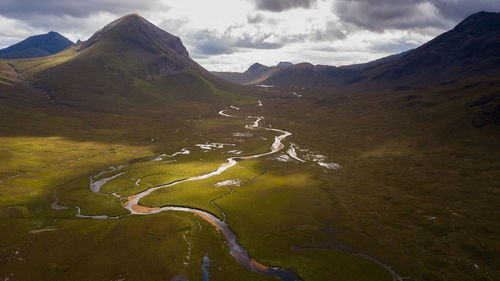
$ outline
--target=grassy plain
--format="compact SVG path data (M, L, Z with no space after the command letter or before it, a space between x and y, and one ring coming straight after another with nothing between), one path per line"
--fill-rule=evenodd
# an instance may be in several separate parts
M302 89L303 99L297 99L291 95L267 101L272 110L272 117L268 118L277 127L288 128L295 133L295 141L299 146L321 151L344 167L335 175L323 175L321 188L337 202L337 216L332 222L332 227L343 230L335 237L354 248L391 264L402 275L417 280L494 280L499 278L500 236L497 215L499 210L500 156L499 128L492 109L498 105L498 81L492 80L464 81L423 89L398 89L382 92L342 94L322 89ZM291 114L302 117L290 119Z

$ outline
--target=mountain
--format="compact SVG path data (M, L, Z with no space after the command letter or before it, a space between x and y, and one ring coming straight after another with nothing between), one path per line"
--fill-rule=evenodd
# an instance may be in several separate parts
M335 86L379 87L384 88L396 85L419 86L432 85L460 79L469 79L475 77L494 77L500 74L500 13L484 12L479 12L468 17L451 30L442 34L418 48L403 53L360 65L344 66L337 68L330 66L310 66L297 65L275 72L261 83L267 84L282 85L309 85L317 83Z
M48 33L40 35L32 36L20 42L6 48L0 50L0 58L10 59L25 58L31 58L48 56L59 52L75 44L65 37L60 34L52 31Z
M162 74L166 75L175 73L190 68L201 70L202 68L190 58L186 49L179 38L157 27L140 16L136 14L132 14L121 18L114 21L98 31L85 42L80 49L82 56L89 59L106 54L116 53L128 62L132 63L134 68L139 65L143 68L135 70L148 75Z
M460 22L456 27L403 56L399 59L367 71L366 75L373 80L381 80L386 81L401 80L411 84L422 84L436 83L451 80L481 76L494 76L500 74L500 13L481 12L472 15Z
M311 85L324 86L325 83L330 83L338 80L343 81L349 78L358 72L354 70L341 68L333 66L321 65L313 65L309 63L299 63L287 68L281 69L275 72L262 82L262 84L277 85L277 86L286 85L294 85L307 86Z
M216 76L234 83L246 85L254 84L258 84L269 77L274 73L280 70L285 69L293 65L292 63L288 62L281 62L275 66L266 66L259 63L255 63L249 67L246 71L242 73L238 72L211 72Z
M82 108L98 108L105 110L112 105L114 109L120 106L133 107L139 104L151 106L160 106L169 100L174 101L185 100L210 102L214 103L222 100L236 98L233 94L229 93L235 86L215 77L190 58L186 49L179 38L159 28L137 14L133 14L121 18L114 21L98 31L86 41L75 46L66 53L74 53L63 63L40 70L33 77L33 82L36 86L45 90L56 100L67 105ZM116 106L116 100L121 102Z
M281 62L280 62L276 65L279 67L286 67L291 66L294 64L290 62L283 61Z
M103 134L95 135L106 140L126 137L127 141L132 141L153 135L166 138L172 134L164 128L165 124L180 124L189 127L184 120L192 120L213 112L222 104L237 104L257 102L250 90L216 77L192 60L179 37L173 35L155 26L137 14L132 14L116 20L98 31L87 40L54 55L46 57L17 60L0 60L0 100L9 101L0 103L0 117L3 134L58 135L69 135L74 138L85 139L94 128ZM35 118L38 122L30 122Z
M388 63L396 60L408 53L412 51L413 50L408 50L410 51L405 51L398 54L391 55L365 63L364 63L349 65L340 66L340 68L347 69L358 70L360 71L386 63Z

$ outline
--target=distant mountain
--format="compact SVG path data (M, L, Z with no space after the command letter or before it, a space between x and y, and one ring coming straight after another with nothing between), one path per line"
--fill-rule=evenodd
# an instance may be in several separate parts
M332 66L322 65L313 65L309 63L300 63L277 71L260 83L279 86L310 86L308 85L324 86L332 83L332 81L344 81L357 74L357 70Z
M216 76L234 83L247 85L250 84L258 84L269 77L275 72L293 65L292 63L288 62L281 62L275 66L266 66L259 63L255 63L249 67L246 71L242 73L238 72L211 72Z
M340 86L347 85L361 87L392 87L396 85L422 86L436 84L459 79L468 79L476 77L494 77L500 75L500 13L480 12L468 17L451 30L439 36L416 49L363 64L339 67L327 66L316 66L299 64L274 72L261 83L286 86L301 86L315 84Z
M290 62L280 62L276 65L279 67L286 67L291 66L294 64Z
M23 58L31 58L48 56L59 52L75 44L65 37L60 34L52 31L48 33L40 35L32 36L18 43L6 48L0 50L0 58L12 59Z

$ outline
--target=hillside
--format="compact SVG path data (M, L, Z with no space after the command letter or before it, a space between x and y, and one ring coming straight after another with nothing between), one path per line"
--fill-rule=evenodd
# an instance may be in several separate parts
M481 77L496 77L500 72L500 13L479 12L466 18L450 31L442 34L425 44L406 54L399 59L366 71L362 75L374 81L397 81L414 85L426 85L466 78Z
M465 78L469 79L475 77L497 77L500 73L500 13L481 12L469 16L451 30L442 34L425 44L413 50L364 64L359 65L338 67L328 66L296 65L286 69L275 72L261 83L282 86L314 86L318 84L358 89L385 89L397 86L418 87L434 85L441 83L459 80Z
M247 90L218 78L211 74L191 59L179 38L160 29L138 15L133 14L118 19L98 31L89 39L52 56L41 58L1 61L0 78L5 82L1 85L5 90L0 94L10 101L2 104L3 134L53 134L57 123L66 119L66 124L79 127L82 125L106 129L112 135L110 129L120 130L127 135L131 134L130 140L137 137L133 130L158 130L155 124L147 127L141 125L149 122L161 124L161 119L167 117L173 122L194 118L212 112L211 108L221 103L231 103L238 104L256 101ZM74 135L89 134L84 130L73 130L61 130L61 133ZM42 117L37 124L27 121L37 114ZM25 89L14 97L16 87ZM37 102L28 102L21 97L28 98ZM56 123L52 120L55 116L59 116Z
M116 20L95 33L92 37L76 46L61 56L72 52L72 56L64 59L63 63L37 69L29 69L30 64L43 64L44 60L36 61L12 61L12 65L37 88L43 89L57 102L72 107L83 109L101 108L109 106L117 107L131 107L139 101L153 107L158 106L170 99L213 102L237 98L224 89L238 89L216 78L190 58L180 39L160 29L138 15L134 14ZM183 88L182 93L178 90ZM117 99L120 103L116 104Z
M40 35L32 36L20 42L6 48L0 50L0 58L10 59L27 58L32 58L48 56L59 52L75 44L65 37L60 34L52 31L48 33Z

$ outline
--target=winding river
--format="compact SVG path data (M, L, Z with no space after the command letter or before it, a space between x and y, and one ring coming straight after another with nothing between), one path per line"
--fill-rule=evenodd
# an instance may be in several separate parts
M285 148L281 141L293 134L283 130L271 128L266 128L259 126L259 122L265 118L261 117L255 117L249 116L248 119L255 119L254 124L244 126L250 130L261 129L280 133L280 135L276 136L268 152L245 156L235 156L227 158L227 162L222 164L214 171L208 173L179 180L167 184L149 188L135 195L127 197L122 204L125 209L129 210L131 215L145 215L156 214L161 212L172 211L188 212L196 215L208 222L224 235L228 245L231 255L242 265L248 269L261 274L279 277L282 281L301 281L293 271L276 267L270 267L262 264L250 257L247 251L238 243L236 235L225 222L221 220L209 212L194 208L174 206L154 207L141 206L139 202L143 197L147 196L156 190L186 182L206 179L219 174L234 166L240 161L254 159L275 153ZM123 165L118 167L112 167L90 178L89 189L93 192L109 196L115 196L121 198L118 194L106 194L101 192L101 187L107 182L127 172L121 172L109 177L98 180L95 179L105 174L118 171L127 166ZM105 215L82 215L80 207L76 207L77 212L76 216L81 218L100 219L115 219L120 217L113 217ZM64 209L68 207L59 205L59 200L56 193L54 193L55 202L51 205L53 209ZM171 157L180 154L186 154L190 152L184 148L180 152L169 155L160 155ZM232 118L235 117L226 113L227 109L219 111L220 116ZM239 110L238 108L231 106L232 109ZM260 101L258 106L263 106ZM203 276L208 279L208 274ZM155 158L148 161L155 161Z
M226 223L210 213L205 211L193 208L173 206L155 207L140 206L139 202L143 197L147 196L156 190L175 185L185 182L206 179L219 174L236 165L240 161L254 159L275 153L285 148L281 141L292 134L283 130L260 127L259 123L264 117L250 117L257 120L251 125L245 125L249 129L263 129L282 133L276 137L269 152L246 156L228 157L226 163L221 164L218 169L209 173L188 178L172 182L168 184L152 187L132 196L128 197L126 202L122 205L132 214L137 215L146 215L158 213L166 211L179 211L192 213L202 218L214 226L219 232L223 234L227 242L231 254L240 264L253 271L262 274L280 277L284 281L293 281L300 280L294 272L281 268L265 266L249 256L247 251L237 242L237 236L229 227ZM225 113L223 109L219 114L226 117L234 117ZM99 190L92 190L98 193Z
M248 119L255 119L254 123L244 126L251 130L261 129L279 133L275 138L268 152L245 156L233 156L227 158L227 162L222 164L214 171L208 173L179 180L166 184L149 188L135 195L129 196L122 203L123 207L129 211L131 215L147 215L170 211L188 212L196 215L208 222L224 235L231 254L239 263L248 269L261 274L279 277L282 281L298 281L300 280L294 272L286 269L275 267L270 267L262 264L250 257L247 251L238 243L236 234L230 228L225 221L221 220L209 212L194 208L176 206L150 207L144 206L139 204L141 199L149 195L156 190L176 185L184 182L202 180L222 173L228 169L234 166L240 161L254 159L276 153L284 148L282 141L293 134L291 132L273 128L267 128L259 126L260 121L265 117L258 117L248 116ZM125 172L118 173L110 177L99 180L95 180L104 174L118 171L127 166L120 166L116 168L113 167L90 178L90 182L89 189L93 192L109 196L122 197L114 193L110 194L101 193L100 188L107 182L121 175L125 174ZM80 208L76 206L77 212L77 217L96 219L114 219L119 218L104 215L90 216L82 214ZM56 201L51 205L55 209L63 209L68 207L59 205L59 200L54 192L54 198ZM295 150L292 146L288 152L291 157L301 162L306 162L296 156ZM180 154L187 154L190 152L184 148L179 152L169 155L160 155L171 157ZM229 109L225 109L218 112L222 116L230 118L236 117L225 113ZM392 271L393 278L396 280L401 280L396 274ZM208 272L202 277L208 279ZM231 106L233 110L240 110L235 107ZM258 106L262 106L260 100ZM155 158L149 161L155 161ZM204 272L207 270L204 266Z

